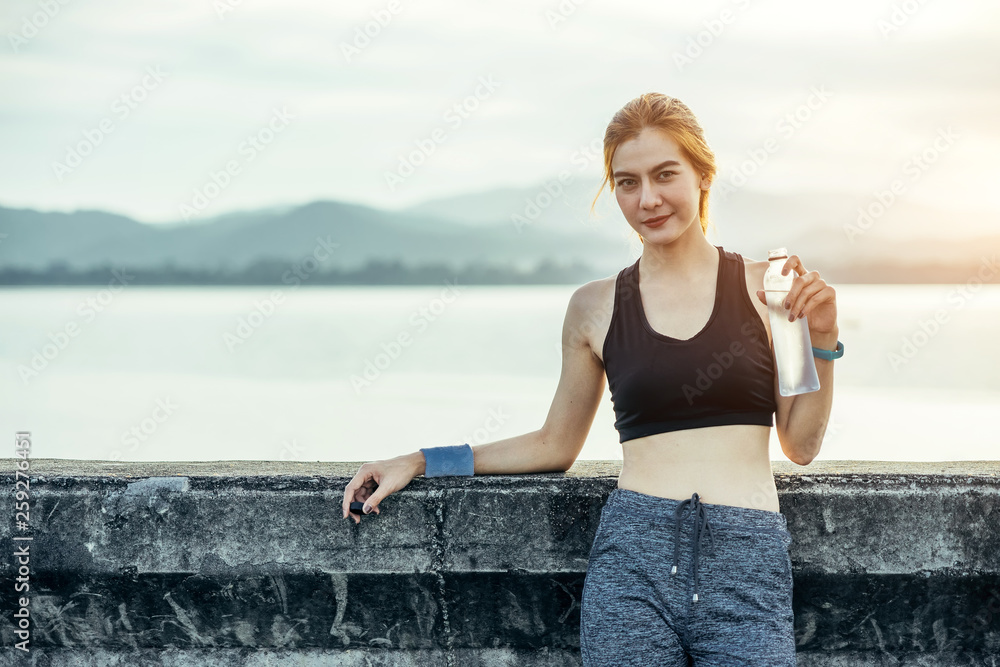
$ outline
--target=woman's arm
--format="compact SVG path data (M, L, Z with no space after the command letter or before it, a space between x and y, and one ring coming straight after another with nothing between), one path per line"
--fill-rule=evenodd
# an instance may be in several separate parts
M474 475L499 474L513 474L533 472L555 472L564 471L570 466L564 466L562 460L554 458L554 448L544 440L541 429L495 442L471 446L474 454ZM426 459L421 451L401 456L414 476L425 474Z
M588 339L583 333L587 325L600 320L600 294L594 283L588 283L575 291L570 300L564 320L562 336L562 371L554 398L544 424L536 431L490 443L473 446L475 475L565 471L570 468L582 449L603 395L606 376L601 362L591 350ZM350 501L364 501L376 514L380 511L378 505L385 497L407 485L414 477L425 473L425 457L421 451L386 460L365 463L345 488L342 501L343 516L359 523L361 518L349 513Z
M539 430L495 442L473 446L475 461L475 474L507 474L564 471L571 467L584 445L604 392L605 378L603 365L591 349L588 337L582 333L586 325L596 320L595 313L600 313L600 294L595 283L589 283L575 290L570 299L564 319L562 334L562 371L546 420Z
M820 390L793 396L781 396L779 392L777 374L775 374L774 389L777 403L776 420L776 431L782 450L791 461L803 466L807 465L818 455L829 420L833 397L834 360L814 358L820 385ZM810 331L813 347L832 350L837 347L838 331L836 328L832 333L816 334Z
M774 390L777 405L776 416L776 431L782 450L790 460L800 465L808 465L819 453L831 413L833 393L834 360L814 358L820 386L818 391L786 397L780 395L777 373L775 373ZM797 255L791 255L783 266L783 274L791 270L797 273L787 297L792 315L807 316L812 347L831 350L836 348L839 332L837 321L835 289L824 281L817 271L806 271ZM766 303L763 290L758 290L758 298Z

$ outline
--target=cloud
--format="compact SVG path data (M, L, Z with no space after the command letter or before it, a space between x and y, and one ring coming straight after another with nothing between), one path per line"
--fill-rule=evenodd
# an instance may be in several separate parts
M217 212L325 198L397 208L430 198L509 185L533 185L566 166L576 149L600 135L614 111L641 91L656 90L680 97L698 114L720 159L735 160L774 133L776 124L805 101L812 86L826 86L835 96L784 144L756 185L810 189L875 187L887 171L942 124L958 125L969 143L996 144L1000 76L994 67L1000 49L989 30L1000 10L972 2L923 4L888 36L878 29L899 3L851 1L823 7L778 0L652 5L641 3L429 2L390 2L318 4L302 1L273 5L237 2L220 18L212 3L68 3L17 52L0 56L0 81L9 93L0 103L0 136L8 157L0 168L0 203L46 209L102 208L154 222L178 219L177 207L281 104L295 110L297 122L217 199ZM70 177L58 182L51 165L107 115L114 99L135 85L147 66L160 66L171 75ZM435 151L397 191L388 191L384 174L442 125L450 131ZM444 114L469 96L480 76L494 76L502 85L457 127L447 126ZM988 155L963 147L961 163L942 161L935 183L959 182L988 168ZM2 34L14 33L38 9L37 2L14 2ZM674 60L694 39L700 54L681 69ZM954 193L940 190L919 195L943 202ZM341 46L347 42L361 51L348 61ZM966 194L996 206L970 185Z

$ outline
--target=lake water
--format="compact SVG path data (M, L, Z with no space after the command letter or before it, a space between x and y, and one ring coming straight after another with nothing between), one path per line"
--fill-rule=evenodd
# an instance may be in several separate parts
M559 334L572 286L461 286L456 294L444 286L284 288L265 317L274 288L183 288L129 287L117 293L97 288L30 288L1 290L0 372L4 374L0 423L13 452L13 433L31 431L34 457L143 460L376 460L430 446L491 442L540 428L548 411L560 374ZM1000 324L1000 284L972 288L947 285L847 285L837 285L840 333L847 354L836 362L834 405L820 459L921 460L998 459L1000 403L1000 356L995 345ZM607 389L580 459L620 459L622 455ZM772 428L771 459L785 461Z

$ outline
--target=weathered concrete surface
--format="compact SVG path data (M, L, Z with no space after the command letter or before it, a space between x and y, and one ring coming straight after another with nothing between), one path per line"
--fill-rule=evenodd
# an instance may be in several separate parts
M602 506L621 469L617 462L579 462L568 473L417 480L381 503L382 515L365 517L359 526L340 517L342 490L361 463L311 463L254 461L135 463L40 459L31 461L31 574L32 652L14 651L14 559L2 558L1 665L579 665L579 602L588 554ZM870 462L816 462L806 467L774 462L781 507L793 536L796 627L800 665L1000 665L1000 462L904 463ZM13 545L11 521L0 527L5 544ZM4 479L13 488L12 471Z

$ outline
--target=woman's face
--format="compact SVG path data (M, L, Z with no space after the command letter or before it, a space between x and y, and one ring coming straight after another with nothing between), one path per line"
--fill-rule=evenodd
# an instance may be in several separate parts
M638 136L619 145L612 160L612 170L617 201L627 221L648 243L670 243L694 226L702 233L699 217L699 198L701 189L708 189L709 181L701 177L684 157L677 142L665 131L647 127L642 130Z

